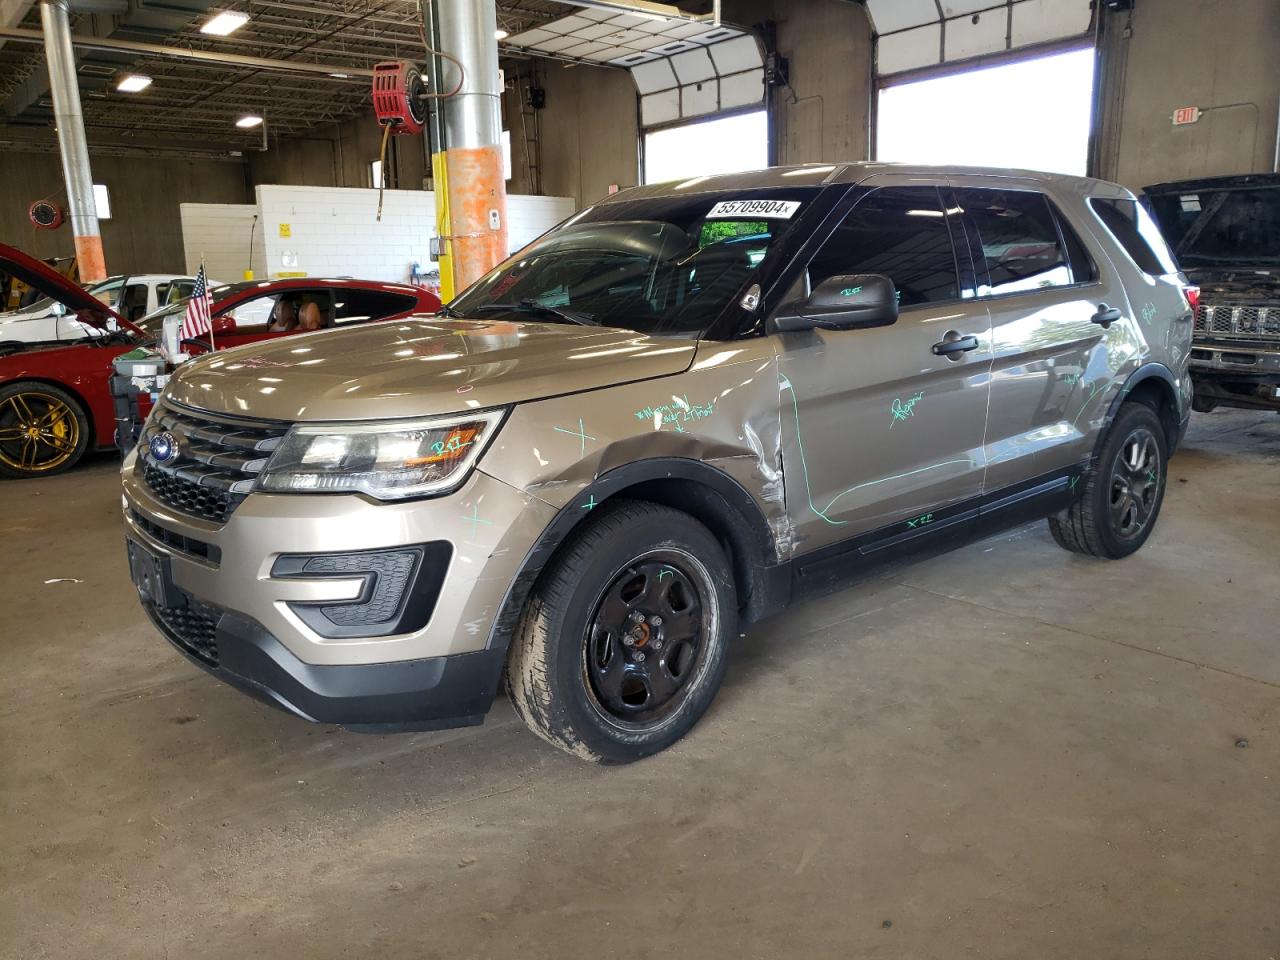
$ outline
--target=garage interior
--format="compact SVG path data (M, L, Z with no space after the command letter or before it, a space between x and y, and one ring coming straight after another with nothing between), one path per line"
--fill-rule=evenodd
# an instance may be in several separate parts
M725 687L695 729L671 748L630 766L587 765L531 737L503 695L481 725L446 731L370 735L302 721L230 690L176 655L140 609L123 548L118 451L98 451L58 477L0 481L3 833L0 956L544 957L1280 957L1280 611L1280 421L1273 410L1197 411L1170 468L1162 521L1140 553L1109 564L1057 550L1043 521L870 578L752 625L734 642ZM488 266L570 215L628 186L774 166L872 160L1026 166L1114 181L1130 189L1195 178L1280 173L1280 8L1271 0L733 0L655 4L639 0L498 0L495 17L509 244ZM107 275L207 273L224 281L345 274L406 285L437 275L440 174L428 135L383 137L370 94L375 64L407 60L430 74L422 6L413 0L71 0L66 12ZM30 217L35 200L70 209L42 22L52 1L0 0L0 240L40 260L73 256L72 224L42 230ZM306 217L349 196L365 206L348 231ZM201 28L227 12L243 24L222 37ZM127 75L150 80L137 93L119 89ZM381 185L385 224L370 217Z

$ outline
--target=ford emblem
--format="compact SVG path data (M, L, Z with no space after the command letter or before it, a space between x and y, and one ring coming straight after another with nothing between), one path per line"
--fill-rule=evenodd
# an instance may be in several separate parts
M149 443L149 451L152 459L159 463L165 463L175 458L178 453L178 442L174 435L168 431L164 431L153 436Z

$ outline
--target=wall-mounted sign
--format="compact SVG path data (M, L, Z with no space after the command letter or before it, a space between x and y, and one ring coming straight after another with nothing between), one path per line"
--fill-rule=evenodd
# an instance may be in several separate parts
M1176 126L1194 123L1199 120L1201 112L1199 107L1195 106L1177 108L1174 112L1172 118L1172 123Z
M280 223L278 226L278 236L281 238L291 238L291 223Z

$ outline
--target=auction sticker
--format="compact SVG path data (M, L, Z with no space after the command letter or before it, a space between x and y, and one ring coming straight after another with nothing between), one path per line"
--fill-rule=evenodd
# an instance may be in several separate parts
M769 200L729 200L716 203L706 216L707 219L733 219L749 217L769 219L790 219L799 208L801 202L795 201Z

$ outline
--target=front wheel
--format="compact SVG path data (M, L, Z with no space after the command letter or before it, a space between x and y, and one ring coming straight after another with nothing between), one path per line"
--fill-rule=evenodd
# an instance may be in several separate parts
M564 750L597 763L627 763L657 752L679 740L700 718L716 694L725 673L728 642L736 627L736 595L728 559L716 538L700 522L676 510L644 502L626 501L607 505L560 550L536 585L515 636L507 667L507 685L516 710L535 733Z
M1119 559L1134 553L1147 541L1159 515L1167 479L1167 439L1159 417L1151 407L1139 402L1128 402L1121 407L1106 438L1095 468L1088 477L1081 495L1071 507L1049 519L1050 530L1056 542L1065 549L1106 559Z
M15 478L27 478L52 475L67 470L79 461L89 446L90 426L86 414L76 399L59 388L41 382L19 382L0 387L0 475Z

